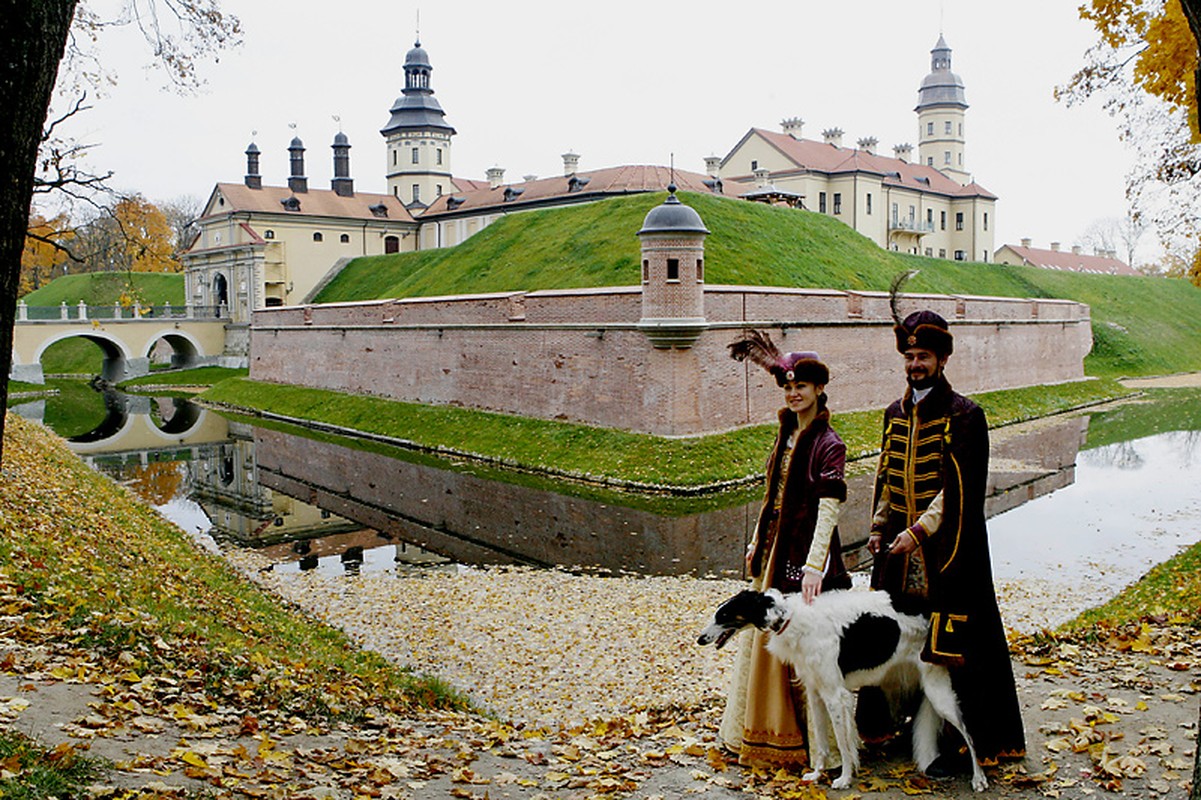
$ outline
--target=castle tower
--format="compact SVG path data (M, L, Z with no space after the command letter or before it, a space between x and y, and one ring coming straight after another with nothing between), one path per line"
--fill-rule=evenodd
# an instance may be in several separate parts
M444 120L444 114L430 87L431 66L426 52L418 40L404 58L405 88L390 110L391 118L381 132L386 141L387 175L388 190L408 207L425 208L441 194L453 191L451 176L451 138L457 131Z
M676 197L676 185L668 186L669 194L665 202L649 211L638 234L641 244L642 272L642 317L637 325L657 349L690 348L707 325L704 313L704 240L709 233L699 214Z
M964 163L965 140L964 135L964 122L967 106L962 79L951 71L951 50L941 35L931 54L931 72L923 79L916 108L919 124L918 156L921 163L935 167L965 185L972 179Z
M334 174L331 184L331 188L338 196L349 197L354 197L353 180L350 175L350 160L349 151L351 146L345 133L339 132L335 137L332 145L333 155Z

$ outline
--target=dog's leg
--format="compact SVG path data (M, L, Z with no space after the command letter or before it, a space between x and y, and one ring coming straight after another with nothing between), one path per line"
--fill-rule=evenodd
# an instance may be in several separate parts
M828 714L832 722L842 764L841 773L831 784L834 789L848 789L859 766L859 739L854 720L854 695L843 686L838 686L822 692Z
M928 697L923 695L922 702L913 722L912 731L913 759L916 765L921 772L925 773L930 764L937 758L938 752L937 739L942 720L934 709Z
M829 758L828 735L830 722L825 703L819 694L813 687L806 684L805 688L807 711L811 718L811 729L812 735L809 744L811 770L802 776L802 780L809 781L816 781L820 779L824 770L829 769Z
M967 746L972 768L971 787L977 791L983 791L988 787L988 782L978 761L971 736L966 729L948 671L944 668L930 666L922 671L922 682L926 697L923 703L923 708L928 701L935 712L950 723L961 735ZM917 760L917 746L915 729L915 760ZM938 725L936 721L933 725L936 737Z

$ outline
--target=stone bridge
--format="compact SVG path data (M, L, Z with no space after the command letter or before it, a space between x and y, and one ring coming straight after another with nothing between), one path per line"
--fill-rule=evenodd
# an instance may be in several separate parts
M165 345L171 349L171 367L191 367L208 365L245 366L245 358L226 356L226 336L230 321L226 307L173 306L88 306L81 302L76 306L43 307L27 306L22 302L18 304L14 330L10 379L31 383L45 383L41 359L48 347L65 339L84 338L98 345L105 355L100 377L114 383L150 373L151 352Z

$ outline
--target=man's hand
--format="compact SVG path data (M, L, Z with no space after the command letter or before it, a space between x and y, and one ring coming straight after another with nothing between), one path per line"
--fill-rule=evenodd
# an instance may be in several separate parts
M880 551L882 542L882 535L878 533L872 533L869 537L867 547L870 553L874 556Z
M889 548L889 554L895 554L899 555L908 553L917 548L917 541L910 531L907 529L895 538Z

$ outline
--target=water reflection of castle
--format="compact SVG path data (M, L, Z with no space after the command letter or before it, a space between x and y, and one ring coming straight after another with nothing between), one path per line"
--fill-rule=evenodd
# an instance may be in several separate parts
M193 420L189 431L171 434L170 457L189 460L184 490L207 514L215 538L261 551L275 562L314 568L322 558L337 558L346 570L355 572L365 559L391 564L519 564L576 568L615 573L739 576L742 552L758 515L758 488L715 500L653 501L501 473L488 474L413 454L399 458L228 420L208 411L180 418ZM987 511L990 517L1074 482L1076 456L1087 429L1087 416L1040 422L1034 430L994 430ZM162 446L137 452L128 450L129 437L118 432L109 437L85 436L71 446L98 466L120 464L124 470L168 457ZM870 510L872 475L853 476L840 531L852 564L860 558ZM101 427L129 432L130 424L108 421Z

